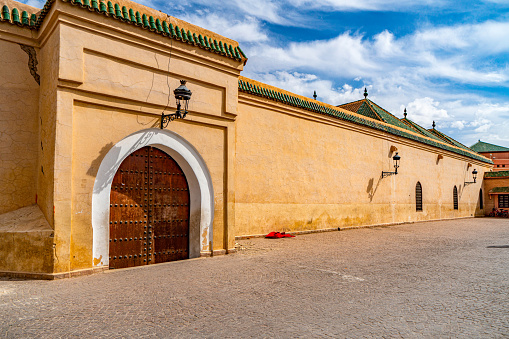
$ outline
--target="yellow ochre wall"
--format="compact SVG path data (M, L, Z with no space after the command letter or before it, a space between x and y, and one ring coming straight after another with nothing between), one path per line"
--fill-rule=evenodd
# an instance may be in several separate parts
M45 143L40 137L41 118L39 115L40 101L40 89L44 83L39 84L36 79L38 75L42 78L43 72L49 68L43 66L42 52L38 45L32 38L31 32L8 24L2 24L0 34L0 201L0 271L51 273L53 269L53 257L52 253L53 231L37 204L47 207L43 196L38 189L38 182L41 171L40 156ZM20 5L19 9L29 9L29 6ZM27 51L33 56L31 60Z
M305 111L279 105L242 92L239 99L239 114L236 121L237 129L235 187L236 200L235 211L235 234L239 236L262 234L272 231L298 231L361 225L370 225L473 216L476 212L478 193L482 182L464 187L464 181L472 181L471 172L474 167L478 170L480 177L489 169L489 165L392 135L380 133L361 126L322 117ZM394 171L390 146L395 146L402 160L398 174L381 179L381 171ZM419 180L423 190L423 212L416 212L415 199L415 186ZM459 210L453 210L453 185L459 189ZM438 154L442 154L444 159L438 160ZM469 162L474 166L467 169Z
M160 114L167 106L167 114L175 110L175 102L169 90L178 87L180 79L188 80L187 86L194 92L186 119L172 122L167 129L175 132L191 143L203 157L212 177L214 192L213 248L207 249L213 252L224 252L234 246L234 235L228 233L227 224L233 224L233 192L228 183L233 181L233 148L229 147L234 142L234 119L236 111L237 81L241 69L240 62L211 54L196 55L196 49L186 44L174 41L171 46L168 38L159 38L149 31L143 31L133 34L128 31L113 34L98 34L88 23L76 22L75 25L61 24L58 29L59 36L58 77L56 108L56 142L54 171L55 231L55 250L60 260L55 265L55 273L80 270L92 267L92 194L97 171L105 155L121 140L132 133L149 128L159 128ZM92 17L105 25L112 25L110 18L97 17L92 13ZM67 11L76 11L83 16L82 10L66 6ZM126 28L120 24L118 28ZM106 31L111 27L105 26Z
M0 36L0 143L0 214L33 204L36 200L36 172L38 151L39 147L38 126L39 85L31 75L28 63L29 57L27 53L21 49L20 43L26 42L22 40L18 43L9 39L4 39ZM36 55L38 50L34 48Z

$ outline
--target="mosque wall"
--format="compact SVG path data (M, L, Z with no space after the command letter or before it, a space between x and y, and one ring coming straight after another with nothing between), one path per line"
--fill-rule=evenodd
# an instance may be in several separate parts
M480 177L489 169L489 165L392 135L294 108L277 104L251 95L241 93L239 97L239 114L237 118L236 168L235 189L236 194L235 231L237 235L265 234L271 231L300 231L355 226L387 224L475 216L480 182L464 187L464 181L472 181L471 171L476 167ZM391 149L396 149L401 158L398 174L382 178L381 171L394 171ZM423 211L416 211L416 196L415 192L417 181L422 185ZM458 191L459 210L454 210L453 196L454 185Z

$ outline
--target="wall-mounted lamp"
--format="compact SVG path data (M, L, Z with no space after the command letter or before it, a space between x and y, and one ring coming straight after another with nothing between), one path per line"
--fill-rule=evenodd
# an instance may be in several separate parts
M173 91L174 93L176 101L177 108L176 113L172 114L164 114L164 111L161 115L161 119L160 128L162 129L166 127L172 121L176 119L184 119L188 112L188 104L191 97L192 93L185 85L187 80L180 80L181 85ZM182 112L181 108L182 102L183 101L184 108Z
M396 153L393 157L394 166L395 170L394 172L388 172L382 171L382 178L392 175L397 175L398 173L399 164L400 160L400 155L399 157L398 152L396 152Z
M467 185L476 183L476 180L478 172L477 172L475 168L472 172L473 178L473 182L464 182L464 186L468 186Z

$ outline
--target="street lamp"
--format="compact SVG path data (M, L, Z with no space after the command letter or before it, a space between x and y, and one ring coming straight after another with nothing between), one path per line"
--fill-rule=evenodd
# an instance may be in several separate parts
M477 175L478 173L475 168L472 172L473 178L473 182L464 182L464 186L468 186L467 185L476 183Z
M400 167L399 163L401 158L398 154L398 152L395 152L397 153L393 156L393 160L395 171L393 172L388 172L382 171L382 178L392 175L397 175L398 173L398 168Z
M174 93L176 101L177 109L174 114L164 114L164 111L161 115L161 119L160 128L162 129L166 127L172 121L176 119L184 119L188 112L188 104L191 97L192 93L185 85L187 80L180 80L181 85L173 91ZM183 112L181 109L183 104L184 106Z

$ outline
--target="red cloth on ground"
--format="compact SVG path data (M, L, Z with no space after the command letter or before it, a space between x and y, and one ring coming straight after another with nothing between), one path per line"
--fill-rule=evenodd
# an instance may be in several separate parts
M271 232L264 237L266 238L280 238L291 237L295 237L295 236L288 234L287 234L284 232Z

